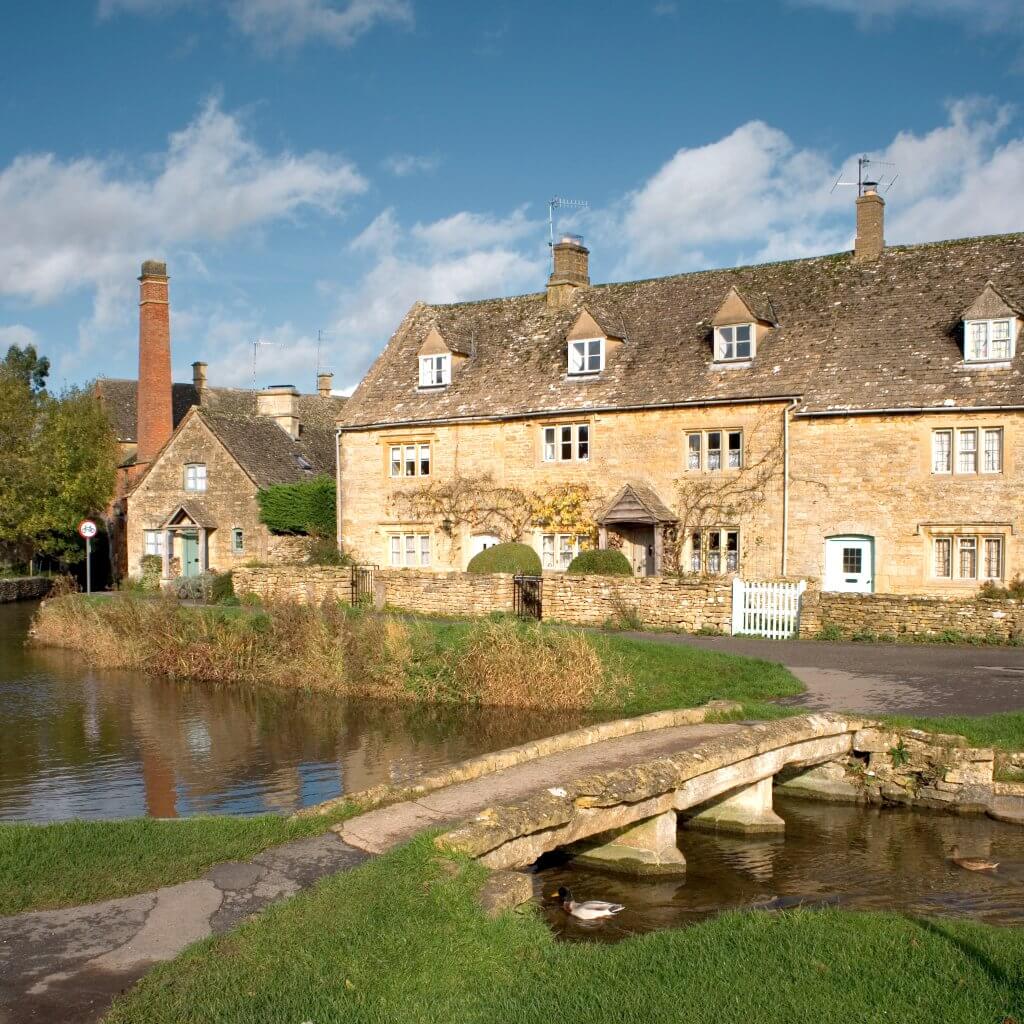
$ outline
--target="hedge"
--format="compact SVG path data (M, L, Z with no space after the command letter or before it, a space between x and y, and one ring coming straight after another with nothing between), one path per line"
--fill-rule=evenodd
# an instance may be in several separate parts
M532 547L521 543L501 543L488 548L473 557L467 567L469 572L481 574L504 573L531 575L540 575L542 570L540 558Z
M258 491L257 498L260 508L260 519L274 534L310 535L332 537L336 534L336 501L335 482L331 477L324 475L301 483L277 485Z
M571 574L588 574L618 576L633 576L633 569L629 561L621 551L614 549L591 549L579 553L572 561L568 567L567 572Z

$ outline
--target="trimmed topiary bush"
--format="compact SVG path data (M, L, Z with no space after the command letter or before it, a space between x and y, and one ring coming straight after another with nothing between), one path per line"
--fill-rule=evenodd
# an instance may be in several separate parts
M613 576L633 576L633 569L629 561L622 552L616 549L591 549L579 553L572 561L568 567L567 572L571 574L589 574Z
M530 575L540 575L542 571L541 560L535 550L526 544L518 543L501 543L488 548L474 556L469 562L468 572L481 574L504 573Z

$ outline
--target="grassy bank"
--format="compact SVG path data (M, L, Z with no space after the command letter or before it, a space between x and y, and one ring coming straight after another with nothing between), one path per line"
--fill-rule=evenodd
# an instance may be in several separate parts
M894 726L921 729L932 732L963 735L972 746L993 748L1010 751L1024 751L1024 710L973 717L969 716L919 717L909 716L879 716Z
M916 921L892 914L855 914L831 910L733 914L687 929L653 933L614 945L557 943L540 920L531 914L485 919L474 900L483 869L468 863L455 875L437 861L428 839L422 838L350 873L335 876L227 936L197 945L173 963L158 968L116 1004L107 1022L165 1024L199 1020L229 1024L257 1021L343 1021L354 1024L456 1021L460 1024L542 1024L555 1020L607 1023L749 1021L759 1024L823 1024L890 1020L908 1024L980 1024L1024 1015L1024 931L961 923Z
M170 821L139 819L111 822L69 822L44 825L9 824L0 826L0 915L75 905L139 893L199 877L210 867L223 861L248 859L267 848L292 840L322 833L334 823L354 813L354 808L344 808L327 817L292 819L271 815L244 818L213 817Z
M799 693L802 685L781 665L674 645L590 633L564 625L526 623L506 616L469 622L414 618L354 610L338 605L315 607L279 604L256 610L182 607L170 600L125 597L101 600L72 595L45 603L34 624L35 643L76 649L95 664L228 684L258 681L274 686L322 689L355 695L443 703L598 710L628 714L700 704L713 697L747 703L746 715L781 714L764 703L771 698Z

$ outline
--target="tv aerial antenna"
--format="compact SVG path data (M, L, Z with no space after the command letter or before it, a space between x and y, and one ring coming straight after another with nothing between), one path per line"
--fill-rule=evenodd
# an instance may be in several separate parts
M275 347L280 343L257 339L252 342L253 353L252 368L252 385L254 397L257 391L257 360L258 352L261 347Z
M897 164L870 159L867 155L862 155L857 162L857 181L843 181L841 173L832 186L830 194L834 193L838 187L851 187L856 186L858 197L864 195L867 190L882 192L888 192L894 185L899 175Z
M554 211L557 209L567 208L576 209L585 209L589 207L588 201L584 200L577 200L556 196L548 200L549 216L549 248L551 252L552 269L554 262L554 257L553 250L555 238L554 225L555 218Z

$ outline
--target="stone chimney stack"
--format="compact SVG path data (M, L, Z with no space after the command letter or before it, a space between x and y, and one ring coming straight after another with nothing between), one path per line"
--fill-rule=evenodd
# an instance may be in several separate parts
M173 428L168 282L166 263L147 259L142 265L140 280L139 323L139 367L137 391L137 463L148 464L171 436Z
M333 373L329 372L322 372L317 374L317 389L319 397L331 397L333 382Z
M207 363L202 361L197 361L192 363L193 377L193 385L199 398L201 404L205 398L207 387Z
M554 268L547 285L547 303L549 308L558 308L567 304L570 300L573 293L579 288L589 286L589 251L583 244L583 238L575 235L564 235L553 247L553 260Z
M259 414L270 417L294 440L298 438L300 433L300 422L298 417L297 400L300 392L292 385L273 385L257 393L257 410Z
M865 262L879 259L884 249L884 214L885 200L877 193L877 182L864 182L864 192L856 201L856 236L854 258L856 262Z

